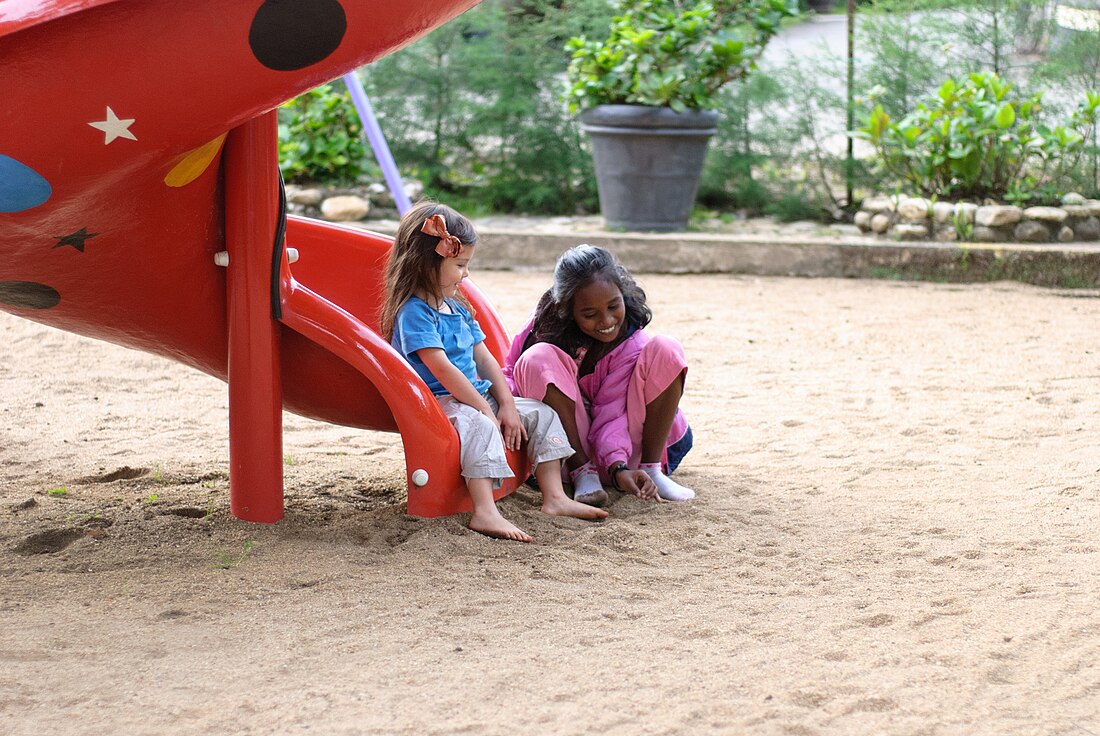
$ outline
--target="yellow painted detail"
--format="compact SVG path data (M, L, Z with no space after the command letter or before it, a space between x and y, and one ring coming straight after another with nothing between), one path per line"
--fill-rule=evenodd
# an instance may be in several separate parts
M171 170L165 178L165 184L172 187L182 187L197 179L217 156L227 135L223 134L213 140L190 152Z

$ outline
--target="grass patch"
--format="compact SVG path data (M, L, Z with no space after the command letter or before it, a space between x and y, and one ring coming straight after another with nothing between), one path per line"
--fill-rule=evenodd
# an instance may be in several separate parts
M220 549L217 553L216 564L218 568L227 570L235 568L242 564L254 545L253 540L247 538L242 545L240 553L228 552Z

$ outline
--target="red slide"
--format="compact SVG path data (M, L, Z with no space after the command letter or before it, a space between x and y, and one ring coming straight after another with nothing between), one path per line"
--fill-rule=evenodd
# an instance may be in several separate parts
M472 0L2 0L0 9L0 256L0 308L47 325L173 358L229 382L231 508L242 519L270 522L283 517L281 408L324 421L401 433L407 462L410 514L433 517L470 509L458 469L457 437L423 383L376 332L389 238L283 214L277 172L277 105L400 48L477 3ZM468 290L491 349L500 358L508 337L489 303L472 285Z

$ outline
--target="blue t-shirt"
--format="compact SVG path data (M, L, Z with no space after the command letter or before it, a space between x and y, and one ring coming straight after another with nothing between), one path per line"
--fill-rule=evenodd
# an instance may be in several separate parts
M491 382L478 376L473 356L474 346L485 340L485 335L467 310L453 299L445 300L451 310L452 314L444 314L434 309L416 296L408 298L396 314L391 344L410 364L427 385L434 395L445 395L449 393L415 353L422 348L442 348L450 362L466 376L479 393L485 394L491 386Z

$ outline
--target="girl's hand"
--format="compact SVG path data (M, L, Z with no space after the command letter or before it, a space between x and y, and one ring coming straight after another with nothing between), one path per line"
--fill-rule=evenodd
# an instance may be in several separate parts
M506 448L510 450L518 450L522 442L527 436L526 430L520 419L514 404L500 407L497 416L498 424L502 434Z
M617 473L613 481L617 482L620 490L635 495L644 500L660 501L656 486L648 475L641 469L626 469Z

